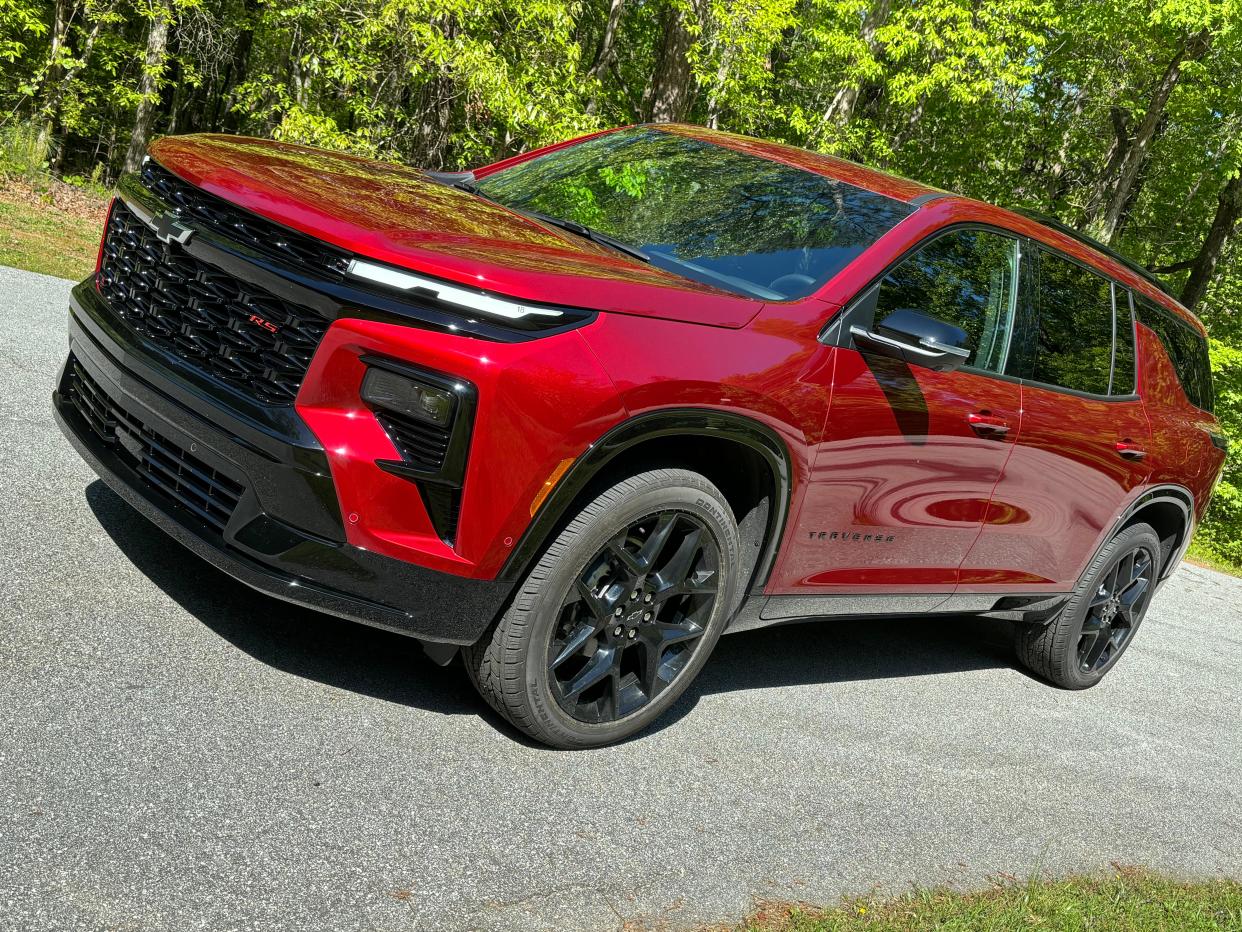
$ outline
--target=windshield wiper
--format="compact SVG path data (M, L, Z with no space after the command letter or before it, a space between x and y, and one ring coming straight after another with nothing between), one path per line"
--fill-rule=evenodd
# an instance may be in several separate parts
M521 210L520 212L539 221L553 225L599 244L604 245L626 254L645 263L651 263L651 257L642 250L599 231L573 221L555 217L535 211L527 210Z

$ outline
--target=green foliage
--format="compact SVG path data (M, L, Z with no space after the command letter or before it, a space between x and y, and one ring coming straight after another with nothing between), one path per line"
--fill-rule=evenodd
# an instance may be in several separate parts
M1213 339L1210 344L1216 400L1215 412L1227 437L1231 438L1231 446L1224 470L1207 517L1197 536L1196 544L1204 553L1242 571L1242 347Z
M40 142L37 131L30 123L20 123L12 126L0 126L0 175L18 176L29 179L35 178L46 169L45 148Z
M1166 273L1175 291L1186 282L1215 217L1226 182L1242 168L1242 0L487 0L0 0L0 158L8 175L41 171L114 182L130 150L153 134L220 131L269 136L434 168L474 166L601 127L649 120L654 112L840 154L987 200L1044 210L1082 228L1104 232L1125 253ZM1242 346L1242 243L1228 230L1208 293L1197 309L1213 336L1220 415L1237 448L1242 447L1238 397L1242 380L1234 348ZM1200 545L1242 560L1242 480L1234 452ZM661 174L639 165L588 190L565 191L583 220L623 197L642 202ZM152 27L168 22L166 42Z
M946 889L917 891L894 899L860 898L828 910L768 907L742 927L747 932L934 932L966 932L970 930L1091 930L1095 932L1162 932L1175 929L1190 932L1226 932L1242 927L1242 885L1228 879L1188 882L1130 868L1105 876L1076 876L1053 880L1006 881L982 892L964 893Z

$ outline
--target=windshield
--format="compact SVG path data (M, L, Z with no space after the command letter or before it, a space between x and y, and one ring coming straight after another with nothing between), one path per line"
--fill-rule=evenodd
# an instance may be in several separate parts
M480 192L506 206L577 223L643 251L653 264L693 280L751 297L786 301L812 293L911 211L907 205L838 180L706 142L648 127L638 127L593 138L504 169L477 182Z

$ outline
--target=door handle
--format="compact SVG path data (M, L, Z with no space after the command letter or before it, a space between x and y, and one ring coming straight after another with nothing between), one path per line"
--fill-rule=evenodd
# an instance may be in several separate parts
M1007 435L1010 429L1009 424L1002 418L985 411L977 413L973 412L969 414L967 420L972 429L981 436L1002 439Z
M1136 461L1141 460L1146 456L1146 451L1142 449L1136 444L1127 438L1127 439L1116 441L1115 448L1123 458Z

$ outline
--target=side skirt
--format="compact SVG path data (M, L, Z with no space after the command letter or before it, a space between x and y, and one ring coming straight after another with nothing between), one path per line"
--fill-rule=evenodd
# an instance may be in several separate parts
M884 594L809 596L749 596L731 620L725 634L797 622L824 619L856 619L886 617L921 617L940 618L957 615L979 616L1030 624L1046 623L1056 616L1072 593L1009 595L968 593L964 594L930 593L926 594Z

